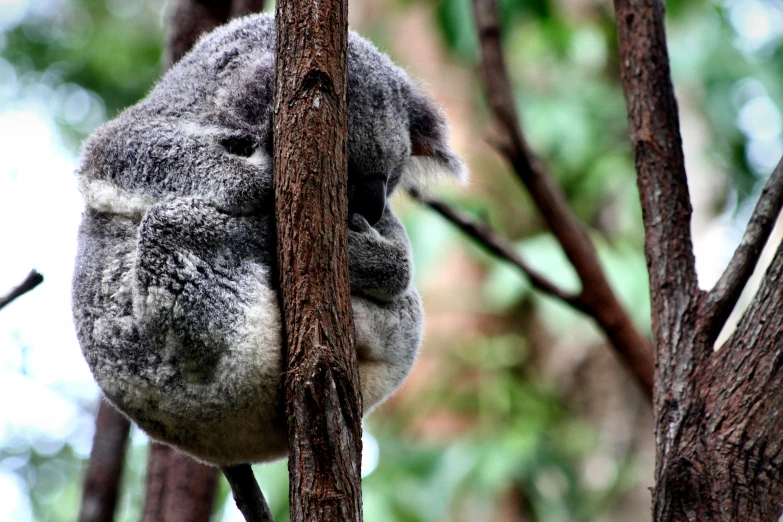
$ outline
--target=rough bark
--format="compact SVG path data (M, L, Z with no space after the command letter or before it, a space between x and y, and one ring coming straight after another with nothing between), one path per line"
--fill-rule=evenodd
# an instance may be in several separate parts
M218 474L217 469L200 463L168 446L154 443L150 447L147 472L147 482L145 494L145 504L142 518L143 522L208 522L210 518Z
M651 395L654 374L652 348L649 343L638 331L609 285L593 245L584 227L571 209L563 193L548 174L527 143L518 118L501 44L497 5L494 0L474 0L474 10L481 50L481 71L489 103L501 133L499 148L514 169L519 179L527 189L548 227L556 238L580 279L582 290L573 300L565 300L591 316L606 335L620 360L631 370L647 394Z
M303 1L276 3L276 60L274 150L278 256L287 364L285 383L289 436L290 511L292 521L358 521L362 519L360 468L361 444L361 404L350 300L347 261L347 50L347 0L311 4Z
M117 504L119 486L122 474L130 424L129 420L102 398L96 418L96 429L90 456L89 464L85 478L79 517L79 522L112 522Z
M783 330L783 245L778 249L759 290L730 339L715 353L713 344L751 273L782 203L779 171L771 178L736 255L716 287L708 293L698 290L690 233L691 211L679 129L677 107L671 82L663 19L663 4L655 0L615 0L621 71L646 233L645 248L650 278L656 370L654 401L657 449L653 512L654 521L778 521L783 503L783 416L778 399L783 391Z

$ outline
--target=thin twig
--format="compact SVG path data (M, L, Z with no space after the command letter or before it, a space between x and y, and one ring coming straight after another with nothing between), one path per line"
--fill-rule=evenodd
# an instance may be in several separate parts
M500 148L513 167L518 177L528 190L547 225L557 239L581 280L582 290L579 298L587 310L607 336L618 355L629 367L647 392L651 395L654 371L652 347L636 328L608 284L594 247L581 223L571 209L563 193L547 174L543 165L535 156L526 141L518 119L513 95L507 72L500 39L500 29L495 0L474 0L474 11L482 53L481 69L488 99L501 131L503 140Z
M34 269L32 269L23 282L12 290L6 295L0 298L0 309L1 309L20 296L30 291L43 282L43 276Z
M708 325L708 341L710 345L714 343L732 311L755 268L761 254L783 206L783 157L768 180L756 205L740 243L722 276L706 297L704 311L709 318Z
M533 268L518 254L510 243L487 224L474 221L467 214L456 209L445 203L415 191L409 191L413 197L431 208L460 229L495 255L515 265L526 275L533 286L543 292L559 299L581 312L589 313L589 309L578 295L571 294L556 286Z
M247 522L274 522L272 514L256 480L249 464L241 464L237 465L220 467L231 487L236 504Z

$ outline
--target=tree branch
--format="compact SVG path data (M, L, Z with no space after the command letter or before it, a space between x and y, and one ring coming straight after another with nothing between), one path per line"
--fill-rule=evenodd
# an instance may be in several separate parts
M231 487L236 504L247 522L274 522L274 519L266 501L249 464L242 464L231 466L225 466L221 468Z
M664 25L664 4L659 0L615 0L620 66L645 227L645 251L649 270L653 323L653 336L663 369L661 385L665 389L672 385L674 377L667 369L673 365L672 357L680 332L670 327L681 322L682 316L695 311L700 295L696 274L691 235L691 209L680 134L677 104L671 80ZM706 353L677 354L680 360L696 362L706 357Z
M649 343L637 330L607 282L594 247L582 225L571 210L563 193L547 174L543 166L535 157L525 139L519 123L500 41L500 31L495 0L474 0L474 11L482 53L481 70L488 99L502 134L501 150L532 197L544 220L560 244L581 280L582 288L579 299L609 339L619 357L629 367L648 394L652 392L653 375L654 371L652 349Z
M4 296L0 297L0 310L17 298L30 291L43 282L43 276L34 269L26 276L24 281Z
M114 518L118 496L119 485L122 474L130 425L130 421L103 398L101 398L96 419L96 428L82 495L82 502L78 522L111 522Z
M410 192L413 197L434 210L443 217L452 223L477 242L482 245L493 254L515 265L526 275L533 286L546 294L559 299L575 309L584 313L590 313L588 308L581 300L579 296L571 294L559 288L525 262L508 241L494 230L487 224L474 221L464 213L438 200L424 195L419 192L411 190Z
M754 270L761 254L783 206L783 157L767 181L750 219L742 239L729 264L719 280L706 297L704 307L704 315L708 317L706 325L709 345L713 344L729 317Z

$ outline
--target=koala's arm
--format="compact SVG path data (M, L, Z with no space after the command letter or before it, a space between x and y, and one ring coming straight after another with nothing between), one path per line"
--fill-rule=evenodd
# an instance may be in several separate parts
M352 303L356 334L356 343L364 408L368 412L394 391L401 384L413 365L421 339L423 310L418 293L411 283L412 273L412 261L409 241L402 225L394 214L387 209L379 221L372 228L361 216L351 215L349 235L349 263L352 292Z
M180 198L156 204L147 212L140 226L135 269L134 290L134 315L148 335L159 339L158 346L174 347L176 354L172 353L182 366L183 373L193 378L207 377L232 343L240 342L237 336L247 305L254 301L254 293L264 289L271 291L268 244L271 237L268 220L260 217L238 217L225 214L201 199ZM278 324L255 325L270 330L269 335L276 338Z
M236 354L248 351L237 347L254 338L254 350L265 349L268 353L255 356L267 359L267 368L275 377L264 383L275 389L281 358L277 304L275 300L260 301L254 294L259 291L270 292L273 287L268 268L272 262L268 246L271 242L270 219L240 218L222 213L201 199L181 198L157 204L147 212L140 226L135 270L134 315L145 334L158 340L152 344L164 348L163 358L175 363L185 381L208 383L232 346ZM394 216L390 214L379 228L351 234L354 244L366 258L351 258L352 269L359 269L361 284L375 293L383 292L387 299L368 298L353 294L352 299L363 401L367 412L393 392L402 382L412 367L421 338L422 308L418 294L410 282L410 255L403 229ZM275 309L247 314L249 303L265 302ZM248 317L262 317L269 320L244 324ZM394 251L403 257L402 261L389 254ZM269 342L257 342L260 337L269 337ZM370 281L372 276L380 277L380 281ZM236 372L232 378L243 380Z

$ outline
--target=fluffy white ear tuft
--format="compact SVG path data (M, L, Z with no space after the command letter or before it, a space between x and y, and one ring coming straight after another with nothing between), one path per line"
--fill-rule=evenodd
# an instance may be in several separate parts
M469 178L467 169L464 164L457 156L452 154L448 161L442 161L441 159L431 156L412 156L405 165L402 184L405 188L420 191L426 188L427 185L433 181L437 182L446 181L456 181L462 184L466 184Z
M403 184L409 188L416 188L422 186L426 180L444 178L455 180L462 183L467 182L468 176L466 167L460 159L451 149L448 144L448 126L443 112L441 108L422 94L416 86L411 86L409 93L409 114L410 128L411 158L406 165Z

